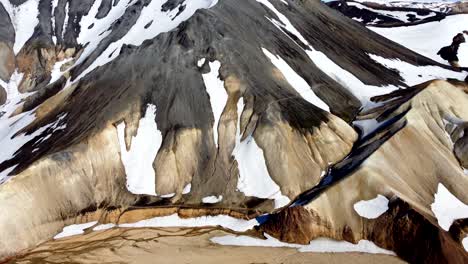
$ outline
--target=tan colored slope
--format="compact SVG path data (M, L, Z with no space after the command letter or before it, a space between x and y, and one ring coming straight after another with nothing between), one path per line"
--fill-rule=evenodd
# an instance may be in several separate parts
M127 191L125 171L122 162L116 125L125 120L130 131L137 131L130 126L138 123L140 117L137 113L137 101L132 108L115 115L113 121L103 125L90 136L84 138L79 133L74 139L78 143L55 152L48 153L0 186L0 210L9 213L0 215L0 229L5 230L0 238L0 257L11 255L51 238L67 224L80 222L82 213L92 212L99 208L104 211L119 208L123 210L134 205L142 206L158 204L164 206L200 207L202 198L211 195L223 195L223 201L214 207L231 209L249 215L252 209L267 212L273 209L273 201L247 197L237 190L238 169L237 163L231 155L234 146L238 116L236 107L240 92L232 83L225 85L230 97L221 121L219 138L227 143L221 143L218 153L214 148L207 151L207 140L211 135L209 131L192 128L181 128L165 136L164 141L154 163L157 193L177 193L173 199L166 199L133 195ZM279 110L272 107L267 110L268 115L261 120L252 110L253 98L248 96L241 127L254 134L259 146L263 149L269 172L272 178L291 199L315 185L320 179L321 172L347 155L357 137L355 131L344 121L328 113L328 120L319 121L320 126L299 131L282 119ZM72 87L50 98L38 108L36 124L46 120L73 100L76 89ZM180 192L188 183L192 183L191 193L184 195ZM296 167L294 172L286 173L288 167Z
M223 246L211 243L209 239L216 236L225 236L226 232L212 228L188 229L167 228L163 229L157 228L148 228L144 229L116 229L79 236L48 242L34 249L18 259L7 262L24 264L45 263L61 263L65 261L75 263L198 263L211 264L224 263L228 264L247 263L281 263L285 264L300 263L372 263L393 264L405 263L394 256L357 253L301 253L295 249L259 247L243 247Z
M463 89L444 81L434 81L407 103L413 108L406 114L407 125L378 149L375 153L368 158L360 168L347 178L332 187L302 209L292 210L285 214L301 223L299 229L281 230L280 224L264 227L278 237L291 242L296 239L304 243L315 237L324 236L356 242L362 239L369 239L386 248L394 250L399 254L406 254L405 249L400 246L406 243L415 244L414 250L443 251L442 255L454 263L461 263L468 258L458 237L451 238L447 232L440 230L430 207L432 203L439 183L443 184L459 199L468 205L468 176L464 174L460 164L453 152L453 146L444 126L443 117L449 115L468 121L468 96ZM376 220L368 220L358 215L352 207L357 201L374 199L379 194L386 196L390 199L396 197L389 211ZM397 111L403 111L404 105ZM294 220L284 220L289 223ZM283 221L284 226L290 226ZM410 207L405 206L406 201Z

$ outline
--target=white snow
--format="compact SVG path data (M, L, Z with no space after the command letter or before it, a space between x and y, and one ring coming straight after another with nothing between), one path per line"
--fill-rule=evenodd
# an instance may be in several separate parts
M97 224L97 221L96 221L88 223L72 225L64 227L62 232L53 237L55 238L53 239L58 239L62 238L76 235L83 234L85 229L89 228Z
M98 225L92 229L94 230L92 231L101 231L110 229L116 227L116 225L114 224L100 224L102 225Z
M216 0L193 0L185 2L186 6L183 12L174 18L175 13L179 13L178 9L168 12L162 12L162 6L168 0L153 0L148 5L143 8L139 17L136 22L124 37L110 44L90 66L79 76L73 81L76 82L81 78L96 68L100 66L104 65L113 60L118 56L123 45L132 45L139 46L146 40L154 38L161 33L167 32L176 28L179 24L188 19L199 9L205 9L213 7L218 1ZM125 8L124 4L120 1L114 13L108 15L101 23L97 22L93 28L82 33L79 40L79 44L90 42L81 56L76 65L82 62L97 46L102 39L110 33L106 31L100 38L96 32L100 33L107 29L110 24L120 17ZM93 14L100 1L96 1L92 8L92 12L86 17L82 23L86 25L90 24L90 19L95 20ZM149 27L145 29L146 24L156 19L158 23L152 23ZM133 5L133 1L129 5Z
M24 75L16 70L12 75L8 82L2 82L1 85L5 87L7 94L7 101L4 105L0 106L0 146L2 146L2 151L0 151L0 163L14 158L17 151L27 143L36 137L42 134L46 129L50 128L54 130L62 129L66 128L66 124L60 124L62 119L67 115L59 115L58 119L51 123L39 128L28 135L19 132L30 124L35 120L35 109L13 116L11 115L17 108L21 106L23 99L34 93L20 93L18 87ZM0 184L8 180L8 174L18 165L14 165L0 172ZM42 137L42 141L46 139Z
M441 63L448 65L447 61L443 60L437 53L442 47L450 45L454 36L464 30L467 30L468 20L468 14L462 14L449 16L439 22L431 22L418 25L403 27L379 28L381 27L368 27L372 30L379 34L404 46L418 53ZM468 67L468 42L460 45L458 54L460 65L464 67Z
M357 127L361 130L362 133L361 138L362 138L368 135L372 132L374 131L381 126L382 122L378 122L376 119L372 118L373 119L366 119L353 121L353 125Z
M200 58L202 59L198 60L197 65L198 67L202 67L204 64L206 60L205 58Z
M9 0L0 0L10 17L12 23L15 30L15 41L13 50L16 55L33 34L36 26L39 22L38 18L39 12L38 6L39 4L39 0L28 0L22 4L18 6L11 4Z
M173 214L173 215L161 217L157 217L150 219L140 221L135 223L125 224L121 224L117 227L130 228L153 227L194 227L217 226L221 226L225 228L230 229L234 231L241 232L251 229L259 223L255 219L247 220L239 219L224 215L212 216L206 216L194 218L180 218L177 214Z
M159 131L155 120L156 116L156 106L148 103L145 115L139 122L138 128L136 136L132 138L130 150L127 151L125 140L125 123L120 123L117 128L121 152L121 158L124 165L127 178L127 189L134 194L141 194L156 195L155 186L155 172L153 167L153 163L155 159L162 142L162 136L160 131Z
M218 61L214 61L209 63L211 70L208 74L202 74L206 89L206 90L210 98L211 107L213 112L214 118L213 130L214 140L216 147L218 147L218 131L219 119L220 119L228 99L228 95L224 87L224 82L219 79L219 70L222 64Z
M433 16L436 14L432 12L428 14L423 16L417 14L417 12L411 11L412 12L406 11L393 11L377 9L371 8L359 3L351 2L348 3L349 6L354 6L358 8L368 10L372 12L396 19L397 19L403 22L410 22L409 19L408 14L412 14L417 18L422 19L429 16Z
M267 239L266 240L245 236L228 235L219 237L214 237L210 239L213 243L224 245L237 246L273 247L280 247L295 248L301 252L316 252L320 253L331 252L361 252L375 254L380 254L395 255L394 252L380 248L370 241L364 240L359 241L358 244L354 244L344 241L337 241L326 238L318 238L311 241L309 245L292 244L279 241L278 239L274 238L267 234L264 234Z
M184 188L182 192L182 194L187 194L191 192L191 184L187 184Z
M398 88L399 87L391 86L382 87L367 85L363 83L355 76L342 68L336 64L323 53L314 49L285 16L278 11L268 0L256 0L267 7L277 15L281 22L277 21L274 19L268 18L275 26L286 34L285 30L297 37L300 42L309 48L305 52L315 65L323 72L346 88L361 101L364 105L368 104L370 98L377 95L386 94ZM291 38L292 41L296 42L297 41ZM297 44L300 48L301 45Z
M52 35L52 39L55 45L57 42L57 37L53 34L55 34L55 15L54 17L55 9L57 8L59 0L52 0L51 5L51 25L52 25L51 29Z
M208 204L213 204L218 203L222 201L223 197L222 195L217 196L219 197L215 196L212 196L204 197L202 200L203 203Z
M171 198L175 196L175 193L171 193L169 194L162 195L159 197L164 198Z
M61 72L61 67L65 64L73 60L73 58L68 58L61 61L59 61L55 63L51 72L51 79L49 82L49 84L53 83L59 79L63 74L62 70Z
M359 2L371 2L380 4L392 7L400 7L428 9L435 11L444 12L448 11L451 7L453 3L459 2L461 0L353 0Z
M373 54L369 54L370 57L377 62L390 69L393 69L398 71L406 84L410 86L416 85L430 80L437 79L444 79L451 78L460 80L464 80L466 76L466 73L449 70L436 66L416 66L400 60L396 59L387 59Z
M388 210L388 204L389 200L386 197L379 194L376 198L369 200L363 200L358 202L354 204L354 210L362 217L370 219L375 219L377 218Z
M134 228L157 227L198 227L219 226L237 232L244 232L253 228L259 224L256 219L247 220L235 218L227 215L207 216L192 218L181 218L176 214L166 216L156 217L132 223L121 224L117 225L113 224L107 224L97 225L98 221L64 227L62 232L56 235L54 239L81 234L83 234L85 229L95 226L92 231L100 231L110 229L115 227L118 228Z
M63 38L66 32L68 24L69 16L69 2L67 1L65 8L65 16L62 28L62 38Z
M468 253L468 236L467 236L462 240L462 244L466 252L467 251Z
M315 94L312 89L306 81L299 75L278 55L274 55L266 49L262 48L263 52L270 60L281 72L290 85L302 96L302 98L325 111L330 112L329 106L324 102L317 96Z
M468 206L462 202L449 191L443 184L439 183L437 192L434 197L434 202L431 206L431 208L438 221L439 226L445 230L448 231L453 222L458 219L468 218Z
M237 106L238 112L238 120L236 138L236 143L233 154L238 164L239 172L239 177L237 185L238 190L248 196L275 200L275 208L279 208L287 205L290 201L290 199L282 194L279 186L270 177L264 156L263 150L257 145L253 136L249 135L245 140L241 141L240 118L244 107L243 98L240 98Z

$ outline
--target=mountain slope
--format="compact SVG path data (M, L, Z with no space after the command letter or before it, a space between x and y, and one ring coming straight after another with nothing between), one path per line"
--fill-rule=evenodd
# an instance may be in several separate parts
M9 256L54 237L65 225L97 221L101 223L131 223L176 213L186 218L208 215L222 215L250 219L265 213L280 212L282 208L322 182L333 165L345 161L359 146L366 149L359 162L363 161L388 139L399 144L409 136L397 139L404 122L399 122L390 133L375 141L369 149L363 144L367 132L354 123L356 115L380 106L370 98L436 78L464 79L466 73L453 71L448 67L422 56L379 35L316 1L219 0L73 1L10 1L2 0L0 24L0 46L0 64L0 90L5 94L0 116L0 141L3 148L0 157L0 209L9 213L0 215L0 227L4 232L0 241L0 257ZM427 206L436 186L421 191L425 196L423 201L415 199L407 188L391 185L393 192L435 225ZM457 180L464 181L455 154L447 151L440 156L450 159L450 165L439 169L454 174ZM466 100L466 94L447 92L460 105ZM448 187L464 202L463 185ZM415 150L407 155L416 155L423 145L415 144ZM262 221L251 219L246 230ZM379 241L357 231L359 237ZM379 243L392 250L394 245ZM335 221L345 221L341 214ZM322 214L324 219L334 215ZM466 121L466 116L455 115Z

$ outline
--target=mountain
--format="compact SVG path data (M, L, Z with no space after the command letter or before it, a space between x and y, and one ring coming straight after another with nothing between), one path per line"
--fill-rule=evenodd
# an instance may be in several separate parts
M238 249L236 245L281 247L270 252L336 252L330 255L297 253L312 260L315 256L326 261L350 258L363 262L386 262L463 263L467 262L468 205L467 155L468 87L464 80L467 74L390 40L318 1L286 0L85 0L0 0L0 210L0 257L9 262L98 262L147 262L176 250L179 243L200 243L198 249L184 246L183 256L197 250L198 258L213 254L212 262L222 260L224 248L234 254L253 254L252 258L261 259L252 248ZM158 241L175 244L161 252ZM176 241L162 234L178 233ZM247 258L230 262L254 261ZM290 256L285 262L298 262Z

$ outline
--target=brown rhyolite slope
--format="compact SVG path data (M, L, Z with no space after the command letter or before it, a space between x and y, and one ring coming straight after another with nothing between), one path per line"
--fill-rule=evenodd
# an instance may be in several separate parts
M450 232L458 235L452 235L440 228L430 206L434 202L434 198L439 182L446 186L458 199L467 204L468 198L466 191L468 187L468 180L454 152L453 144L445 128L445 118L451 116L463 120L468 120L468 94L464 91L466 85L458 83L454 85L444 81L435 81L428 84L409 101L395 111L400 112L410 107L409 111L406 115L407 125L385 143L363 163L361 167L305 206L292 208L279 213L272 219L262 226L263 230L287 242L306 243L317 237L324 236L356 242L362 239L372 240L382 247L393 250L401 257L410 262L443 263L466 263L468 256L461 243L467 222L458 222L456 229ZM357 201L374 199L379 193L391 199L388 211L375 220L363 218L352 207ZM293 222L298 224L298 229L294 228Z

